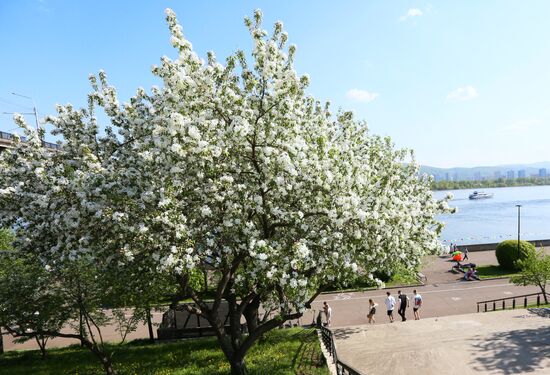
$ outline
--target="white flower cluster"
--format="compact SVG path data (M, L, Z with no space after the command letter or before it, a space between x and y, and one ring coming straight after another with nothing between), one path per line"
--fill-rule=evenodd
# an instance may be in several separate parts
M449 209L445 201L434 201L429 188L429 181L418 177L418 167L414 162L405 164L409 152L394 149L390 140L369 134L364 123L356 121L350 113L330 114L329 109L304 93L310 78L297 76L292 64L295 47L286 47L287 36L278 22L271 37L261 27L261 14L246 22L254 41L251 66L241 51L229 57L223 66L210 53L206 63L196 57L172 11L166 11L173 45L180 53L175 61L164 56L152 72L163 81L163 88L154 87L149 94L140 88L128 103L120 104L115 89L108 84L104 71L91 79L92 87L88 109L75 109L71 105L57 106L58 115L47 119L63 139L59 152L44 150L39 142L18 143L13 150L0 155L0 225L19 228L17 246L46 257L49 264L81 257L120 265L139 262L141 266L160 272L185 273L195 269L224 270L231 264L237 264L233 275L236 286L246 290L260 290L280 302L274 290L281 287L288 303L301 310L310 293L319 286L361 270L367 274L399 264L414 267L425 252L438 250L436 214ZM96 107L102 107L112 123L101 132L94 112ZM29 139L39 140L37 133L20 118Z

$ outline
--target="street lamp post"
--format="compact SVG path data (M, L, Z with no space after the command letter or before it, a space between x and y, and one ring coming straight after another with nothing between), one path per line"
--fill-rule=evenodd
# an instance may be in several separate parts
M518 225L518 240L517 244L518 252L518 261L520 257L520 213L521 205L517 204L516 206L518 209L518 221L517 219Z

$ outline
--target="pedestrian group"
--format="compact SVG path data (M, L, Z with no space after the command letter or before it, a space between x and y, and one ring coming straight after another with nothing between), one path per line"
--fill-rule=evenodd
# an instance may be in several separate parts
M405 294L399 290L397 300L392 296L390 292L386 292L387 298L386 296L385 302L387 314L391 324L394 322L394 317L393 312L397 304L399 304L398 313L401 318L403 322L407 320L406 315L406 310L409 306L409 297ZM419 311L422 305L422 296L414 289L413 304L413 311L415 320L420 320ZM374 313L369 319L369 323L374 323ZM369 303L372 306L378 306L370 298ZM369 315L371 315L371 311L369 311Z
M395 322L393 312L398 303L398 313L403 322L407 320L406 315L406 311L410 304L410 298L399 290L397 293L397 302L390 292L386 292L387 298L386 296L385 302L387 315L391 323ZM419 311L422 306L422 296L415 290L413 290L413 312L415 320L419 320L420 318ZM375 319L376 309L379 305L372 300L374 299L369 299L368 314L367 316L369 324L374 324L376 320ZM323 304L323 311L326 321L324 325L330 327L332 315L332 309L326 301Z

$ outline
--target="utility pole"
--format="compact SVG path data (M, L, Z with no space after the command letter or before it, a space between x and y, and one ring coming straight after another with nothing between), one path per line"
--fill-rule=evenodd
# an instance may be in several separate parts
M518 261L520 258L520 214L521 204L520 206L519 204L515 206L518 208L518 240L517 244L518 254Z
M19 114L26 115L34 115L36 128L36 129L38 133L39 128L39 124L38 117L37 108L34 99L28 96L22 95L17 93L11 92L12 95L21 97L27 99L31 100L33 104L33 112L24 112ZM3 114L14 114L17 112L3 112Z

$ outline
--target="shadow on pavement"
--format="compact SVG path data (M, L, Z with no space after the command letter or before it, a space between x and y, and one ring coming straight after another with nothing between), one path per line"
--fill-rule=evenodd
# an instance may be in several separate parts
M543 369L545 365L541 362L550 358L550 326L545 328L517 330L513 331L495 333L488 337L483 337L477 336L473 340L479 343L474 345L475 350L472 364L474 369L478 371L496 372L507 375L512 374L521 374Z
M528 311L534 314L538 315L542 317L550 318L550 308L529 308Z
M333 330L333 334L334 338L339 340L342 339L346 339L350 337L352 335L364 331L364 328L361 328L358 327L354 328L341 328L335 329Z

